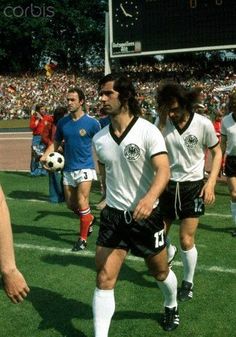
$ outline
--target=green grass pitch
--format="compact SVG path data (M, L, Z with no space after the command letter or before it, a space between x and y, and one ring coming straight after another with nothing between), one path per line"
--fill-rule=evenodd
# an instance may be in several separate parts
M6 194L11 214L17 263L18 267L24 274L32 291L23 304L12 305L0 287L1 314L0 337L93 337L92 307L91 303L95 285L95 266L94 261L95 243L98 230L98 225L89 240L88 249L80 253L72 253L71 248L77 237L78 227L78 219L62 204L52 204L48 202L48 177L31 178L27 173L17 172L0 172L0 181ZM179 304L180 318L180 325L178 329L170 333L163 331L160 325L163 309L163 298L155 282L150 276L143 261L129 255L122 269L115 292L116 302L116 311L112 321L109 337L146 337L170 335L176 337L230 337L235 336L236 288L236 239L231 237L230 232L233 227L230 215L230 200L227 186L223 183L217 183L215 205L206 208L206 214L201 217L196 239L199 257L195 277L193 301ZM100 198L99 185L94 183L91 196L91 208L98 219L99 215L95 207ZM180 285L182 279L182 265L178 254L173 267ZM178 246L178 222L172 226L171 233L172 241Z

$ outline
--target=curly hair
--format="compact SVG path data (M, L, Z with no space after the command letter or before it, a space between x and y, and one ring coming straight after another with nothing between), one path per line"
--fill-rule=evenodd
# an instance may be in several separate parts
M178 102L180 108L186 110L190 113L192 113L194 105L198 100L199 94L199 90L197 89L188 90L183 86L175 82L164 82L157 90L156 100L157 102L159 114L159 122L158 127L161 131L165 126L170 107L174 102Z

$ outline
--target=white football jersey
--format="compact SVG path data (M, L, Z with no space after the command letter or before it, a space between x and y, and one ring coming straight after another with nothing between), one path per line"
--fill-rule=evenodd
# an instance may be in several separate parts
M154 125L142 118L133 118L121 137L116 137L111 124L107 126L96 134L93 139L93 142L99 161L105 165L106 175L106 201L108 206L121 210L134 210L138 202L148 191L152 183L154 176L154 171L151 162L152 157L160 154L167 153L166 147L163 137L158 129Z
M227 137L226 154L232 156L236 156L236 121L232 113L229 113L231 114L225 116L222 121L221 132L221 134Z
M168 152L171 171L171 180L180 182L187 181L195 181L203 179L204 175L205 157L205 153L206 149L215 147L219 142L212 123L209 119L196 113L193 113L184 128L179 130L168 117L167 120L166 125L162 132L165 140Z

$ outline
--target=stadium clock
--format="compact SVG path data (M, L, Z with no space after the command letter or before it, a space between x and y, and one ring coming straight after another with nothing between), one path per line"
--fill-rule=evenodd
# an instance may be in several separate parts
M235 27L236 17L236 0L158 0L109 0L109 16L110 30L109 32L111 57L150 55L181 52L194 51L230 49L235 49L236 45L236 31Z
M130 28L135 27L135 25L138 20L140 15L140 11L138 5L135 1L122 1L116 6L115 11L115 18L116 24L117 24L122 28Z

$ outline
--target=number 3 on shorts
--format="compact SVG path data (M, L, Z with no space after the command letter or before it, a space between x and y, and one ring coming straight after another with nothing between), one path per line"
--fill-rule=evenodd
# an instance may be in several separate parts
M156 248L160 247L164 245L164 230L160 230L162 231L157 232L154 234L155 240L155 248Z

